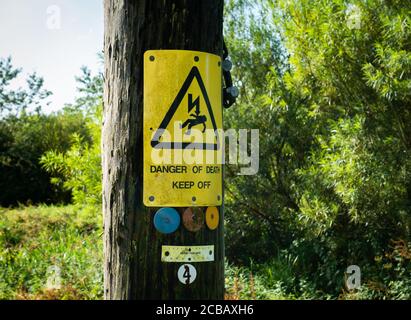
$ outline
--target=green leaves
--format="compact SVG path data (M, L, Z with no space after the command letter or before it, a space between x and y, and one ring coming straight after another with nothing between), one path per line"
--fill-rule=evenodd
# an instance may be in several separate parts
M387 249L391 239L398 238L410 239L410 222L409 218L411 189L410 158L411 146L410 53L410 10L407 1L356 1L330 0L320 1L298 0L280 0L276 1L241 2L237 9L231 5L227 20L228 44L235 67L233 74L235 79L241 79L242 94L236 105L225 114L226 126L260 129L260 171L258 176L245 179L234 175L228 168L226 176L227 194L227 231L229 255L244 262L250 256L259 261L282 250L308 262L292 268L301 275L319 273L307 282L328 293L337 294L342 288L342 279L345 268L353 263L364 266L374 266L373 256ZM255 243L259 244L258 254L247 249Z
M6 59L0 57L0 119L7 115L18 115L22 112L24 112L30 107L31 111L35 110L38 114L44 104L48 104L44 100L53 93L43 88L44 80L35 73L28 75L26 80L27 88L25 89L20 88L16 89L12 89L10 86L12 81L16 79L21 72L21 69L13 68L11 57L5 58Z
M45 153L41 158L40 162L46 170L55 176L51 182L61 186L72 193L73 200L75 204L90 204L92 205L101 203L102 178L100 150L100 128L98 124L93 123L89 123L89 129L93 139L90 143L84 140L81 136L76 133L72 135L72 141L71 146L65 153L57 152L52 150Z

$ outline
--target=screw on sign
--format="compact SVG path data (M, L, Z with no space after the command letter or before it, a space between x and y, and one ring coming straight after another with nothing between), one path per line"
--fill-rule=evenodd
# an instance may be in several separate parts
M187 246L162 245L161 250L161 261L164 262L199 262L214 261L214 245Z
M187 285L192 283L195 281L197 274L197 272L194 266L190 264L184 264L183 266L182 264L178 270L178 271L177 275L180 282Z
M143 203L149 207L163 207L218 206L222 205L222 160L223 156L222 143L223 137L221 131L222 127L222 110L221 103L222 99L221 56L210 53L186 50L148 50L144 54L143 142L144 146L143 159ZM171 168L178 167L182 170L158 170L158 163L162 163ZM209 166L203 165L206 159L213 159ZM207 167L213 167L214 172L207 172ZM194 147L195 153L190 152Z

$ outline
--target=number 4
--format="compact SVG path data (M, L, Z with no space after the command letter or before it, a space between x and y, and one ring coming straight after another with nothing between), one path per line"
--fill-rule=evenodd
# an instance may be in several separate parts
M190 284L190 277L191 279L190 269L188 265L184 265L184 268L185 270L183 274L183 278L186 278L186 284Z

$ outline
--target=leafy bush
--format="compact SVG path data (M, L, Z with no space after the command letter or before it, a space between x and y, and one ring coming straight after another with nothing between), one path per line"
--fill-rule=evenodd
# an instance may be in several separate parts
M0 170L1 174L0 187L0 205L5 206L21 203L36 203L41 202L45 203L68 202L70 198L70 194L57 186L50 183L50 176L41 166L39 160L43 153L51 149L61 152L69 148L71 136L75 133L84 140L90 140L84 117L79 113L61 111L57 113L48 115L40 114L27 114L23 113L18 116L10 115L0 120Z
M101 171L100 144L100 126L94 123L87 123L93 139L89 142L85 141L79 134L72 134L72 143L69 149L65 152L58 152L54 150L46 152L42 157L40 161L45 169L53 175L51 182L58 186L62 186L66 190L72 193L74 203L79 204L96 204L101 203L102 178Z
M68 191L72 194L74 203L79 204L88 204L92 205L101 203L102 182L101 155L100 155L102 100L102 75L100 74L93 76L87 68L82 68L82 75L76 79L81 85L78 91L82 94L76 100L74 104L66 107L75 112L81 112L85 115L86 123L90 139L84 139L81 135L74 133L71 137L71 142L70 147L64 150L58 150L54 149L50 150L43 155L40 161L44 169L54 177L51 180L52 183Z
M27 80L27 89L11 89L10 84L19 74L21 70L13 68L11 58L6 59L0 59L0 173L1 177L0 184L0 205L4 206L15 205L19 203L36 203L41 202L46 203L69 202L70 194L57 186L50 183L50 175L41 167L39 160L43 153L49 150L60 152L67 150L70 145L71 136L74 132L85 141L90 140L85 117L80 109L66 108L59 112L50 114L42 114L41 107L47 104L46 99L51 93L43 88L43 79L34 74L29 76Z
M270 266L271 257L290 256L295 263L289 265L291 281L284 282L285 291L301 296L305 292L318 297L337 297L346 292L344 280L346 267L354 264L360 266L364 277L363 282L377 283L379 288L363 285L358 297L394 299L407 297L410 275L405 271L408 265L403 265L394 273L380 273L375 257L385 255L394 239L402 239L409 244L411 240L410 200L411 188L410 145L411 127L410 54L411 17L405 0L364 2L334 0L318 2L305 0L263 1L243 1L228 1L225 29L227 44L234 64L233 75L240 89L238 103L225 114L225 127L244 128L256 128L260 130L260 170L258 175L240 177L229 166L226 171L226 215L227 255L231 261L248 265L253 261ZM274 275L279 267L274 263L272 267ZM353 25L351 20L358 18L359 22Z

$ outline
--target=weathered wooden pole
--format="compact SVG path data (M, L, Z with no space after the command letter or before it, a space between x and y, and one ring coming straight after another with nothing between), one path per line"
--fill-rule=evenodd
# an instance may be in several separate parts
M205 227L197 232L191 232L182 227L172 234L162 234L153 226L153 216L158 208L148 208L143 203L143 57L146 50L161 49L173 49L201 51L221 56L223 47L222 33L223 13L223 0L105 0L105 31L104 46L105 66L104 111L102 138L104 241L104 294L106 299L222 299L224 294L224 256L223 233L223 213L220 206L219 226L217 230L211 230ZM191 285L184 285L177 279L177 272L182 263L161 263L161 246L166 245L204 245L209 244L215 246L214 261L194 264L197 270L197 278ZM182 215L184 207L175 209Z

